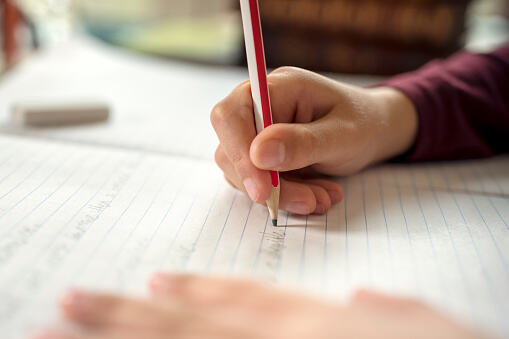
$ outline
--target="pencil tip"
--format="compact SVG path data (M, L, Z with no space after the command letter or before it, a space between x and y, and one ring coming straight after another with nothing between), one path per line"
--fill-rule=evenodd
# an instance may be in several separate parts
M272 219L272 223L274 227L277 227L278 224L278 220L276 219Z

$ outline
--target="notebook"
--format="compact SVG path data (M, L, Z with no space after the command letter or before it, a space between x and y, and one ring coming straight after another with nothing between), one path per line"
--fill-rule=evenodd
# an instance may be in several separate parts
M392 294L419 298L462 321L503 336L509 335L509 327L506 317L509 310L509 157L503 157L480 161L416 165L384 165L338 181L345 189L345 200L326 215L303 217L281 212L279 228L272 228L266 207L251 203L249 199L225 183L220 172L211 160L56 141L47 141L11 136L0 136L0 301L0 330L3 338L22 338L24 334L42 325L58 322L57 300L69 287L82 287L134 296L145 296L147 278L155 272L164 271L246 277L271 282L283 288L295 288L321 297L345 300L358 288L367 288Z

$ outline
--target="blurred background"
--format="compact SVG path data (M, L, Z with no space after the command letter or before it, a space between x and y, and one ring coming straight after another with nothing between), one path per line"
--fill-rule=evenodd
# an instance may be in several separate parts
M464 47L474 50L487 50L508 39L509 1L500 0L260 0L268 66L293 65L318 71L343 73L389 75L414 69L433 58L444 57ZM0 71L4 71L35 51L66 41L77 32L88 34L118 47L167 58L179 59L208 64L245 65L245 60L238 0L1 0L0 18L2 51L0 57Z

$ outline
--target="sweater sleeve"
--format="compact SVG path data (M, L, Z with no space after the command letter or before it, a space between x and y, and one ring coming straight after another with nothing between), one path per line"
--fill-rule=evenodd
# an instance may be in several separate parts
M403 92L411 99L418 113L418 131L414 145L408 152L395 160L409 162L468 159L487 157L502 153L509 152L509 44L489 54L459 53L444 61L433 61L416 72L404 74L386 81L381 85L395 88Z

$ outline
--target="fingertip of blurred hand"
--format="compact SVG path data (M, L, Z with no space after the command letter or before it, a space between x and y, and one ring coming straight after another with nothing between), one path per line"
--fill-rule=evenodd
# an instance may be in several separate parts
M170 291L175 281L175 275L164 273L156 273L150 278L149 283L149 287L151 291L152 292L156 294L167 293Z
M63 295L60 300L60 306L63 311L67 314L77 307L81 298L81 292L77 290L70 290Z
M95 295L78 289L74 289L67 292L61 297L60 302L60 306L63 316L69 319L73 320L77 320L86 317L88 313L94 310L95 300Z
M60 333L50 329L45 329L41 330L38 330L34 332L27 337L30 339L65 339L69 338L65 336Z

